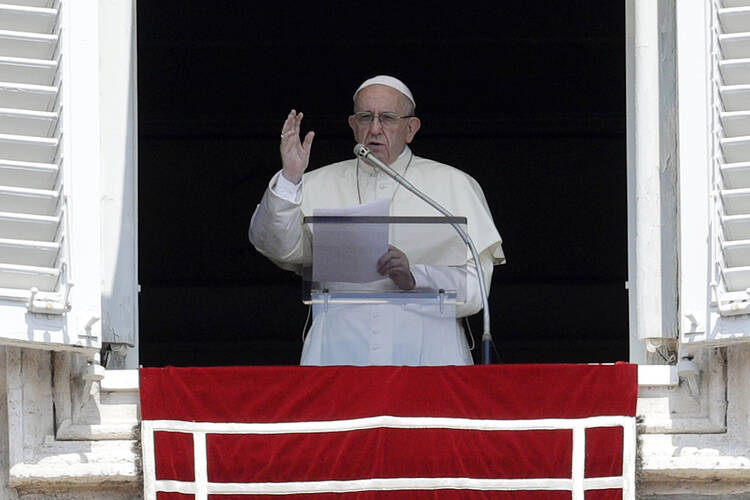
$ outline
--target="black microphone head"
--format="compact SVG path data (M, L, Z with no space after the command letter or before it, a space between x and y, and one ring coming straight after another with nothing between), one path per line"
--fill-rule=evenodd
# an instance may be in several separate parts
M353 151L356 157L363 158L363 159L367 157L371 152L366 146L360 143L356 144Z

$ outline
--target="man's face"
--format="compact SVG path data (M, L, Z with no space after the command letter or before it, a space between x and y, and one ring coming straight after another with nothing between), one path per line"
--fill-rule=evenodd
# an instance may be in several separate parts
M415 117L398 120L392 125L383 126L379 118L373 120L368 125L360 124L352 115L348 120L357 142L366 145L376 157L388 165L392 164L402 152L406 144L410 143L413 139L420 126L420 120ZM398 91L390 87L382 85L371 85L359 91L354 103L354 112L368 112L378 115L382 113L394 113L399 116L407 116L410 108L408 99Z

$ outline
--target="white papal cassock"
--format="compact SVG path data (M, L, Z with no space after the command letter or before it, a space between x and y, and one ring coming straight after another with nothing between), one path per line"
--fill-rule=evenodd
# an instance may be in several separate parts
M320 208L342 208L382 199L390 199L390 216L437 216L438 212L383 173L356 159L351 159L307 172L296 192L291 192L279 172L273 177L251 220L249 237L256 249L282 268L300 273L303 264L311 261L311 235L308 227L303 227L302 219ZM316 365L471 365L472 360L463 330L459 322L452 329L437 328L423 315L399 306L359 305L325 315L327 325L317 316L306 338L300 364ZM481 188L475 180L463 172L450 166L415 156L408 147L391 167L455 215L467 217L467 230L479 250L482 270L488 287L491 281L493 266L505 262L500 236L495 226ZM446 281L460 281L456 273L464 273L460 269L411 264L417 287L446 288ZM483 307L471 254L467 250L466 283L466 302L455 307L457 318L476 313ZM431 262L430 254L441 252L439 248L425 248L422 241L411 241L406 237L392 243L408 255L419 253L424 262Z

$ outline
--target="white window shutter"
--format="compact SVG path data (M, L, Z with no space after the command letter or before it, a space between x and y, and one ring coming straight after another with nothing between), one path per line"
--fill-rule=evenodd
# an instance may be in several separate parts
M715 190L712 216L713 222L714 304L721 316L733 316L750 314L750 2L726 1L715 10L712 55L714 90L713 120L714 134L713 181Z
M0 5L0 299L31 301L32 290L38 292L37 298L51 302L49 312L61 314L65 310L64 253L65 232L60 149L60 62L58 19L58 9L51 0L17 1Z
M99 232L98 190L99 148L98 107L98 9L96 0L0 0L0 343L48 349L74 349L94 353L101 347L101 302L98 251L100 245Z
M678 71L680 229L679 310L681 344L688 346L718 346L750 341L750 0L710 0L706 2L676 2Z

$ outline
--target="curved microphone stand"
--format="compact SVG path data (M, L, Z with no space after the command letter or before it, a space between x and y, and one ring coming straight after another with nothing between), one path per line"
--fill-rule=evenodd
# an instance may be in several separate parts
M451 225L470 249L477 269L477 275L483 306L482 360L482 364L491 364L491 354L492 336L490 332L490 321L489 304L486 291L486 286L478 252L474 243L464 229L457 224L451 222ZM362 144L357 144L354 149L354 154L372 166L380 169L397 182L406 188L446 217L454 217L451 213L417 188L391 168L373 155L369 148Z

